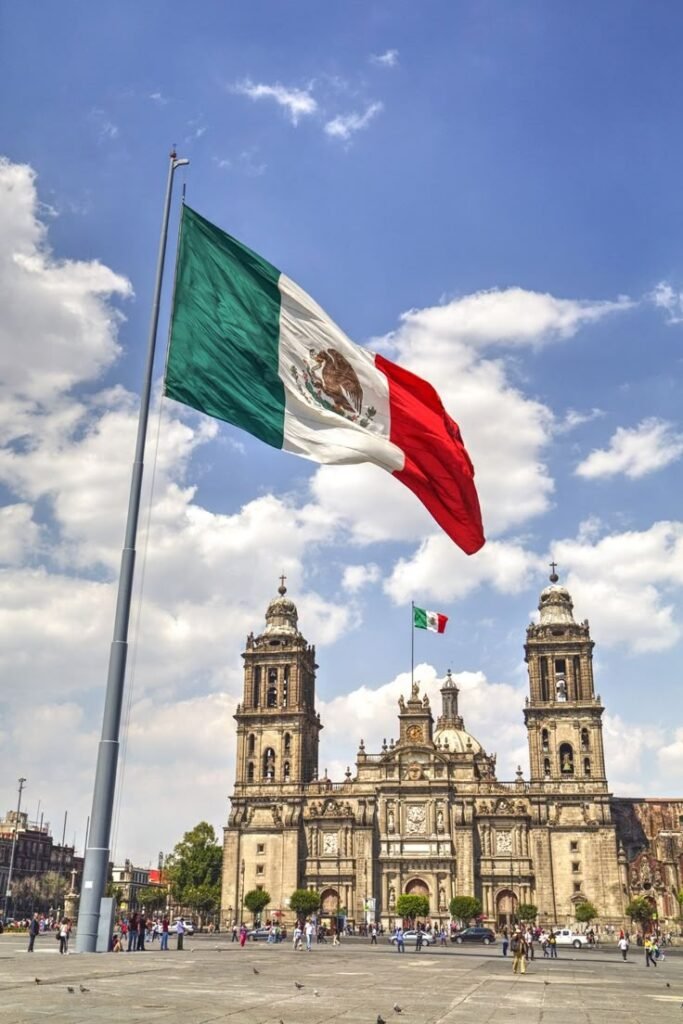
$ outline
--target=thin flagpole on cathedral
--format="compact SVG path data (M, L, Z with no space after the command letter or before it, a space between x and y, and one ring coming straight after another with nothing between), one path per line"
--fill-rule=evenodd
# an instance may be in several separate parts
M415 637L414 628L415 630L414 621L414 601L411 601L411 693L414 680L414 635Z
M153 376L154 362L174 175L177 168L189 164L189 159L178 158L174 148L169 155L169 164L159 246L145 369L142 388L134 462L132 469L128 511L118 587L113 637L110 653L101 738L98 752L90 826L85 853L76 938L76 952L96 952L101 900L104 894L107 881L111 833L128 644L128 633L135 562L137 531L144 464L144 455Z

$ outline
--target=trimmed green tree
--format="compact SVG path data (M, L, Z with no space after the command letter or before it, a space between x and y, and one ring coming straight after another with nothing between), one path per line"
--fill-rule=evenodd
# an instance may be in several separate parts
M536 905L529 903L522 903L518 905L517 916L519 920L526 923L530 923L534 921L538 914L538 908Z
M211 911L220 905L222 854L222 849L218 842L213 826L206 822L202 822L184 834L183 839L175 847L166 864L165 875L169 882L172 896L174 901L184 907L192 907L205 912Z
M625 909L626 915L636 922L642 925L646 925L650 923L654 917L656 912L655 909L646 897L642 896L635 896L629 903Z
M429 916L429 900L427 896L419 894L401 894L396 901L396 910L398 915L409 920L414 923L416 918Z
M480 901L477 897L461 895L453 897L450 902L449 907L450 913L452 917L468 924L474 918L478 917L482 911L482 906Z
M598 916L597 908L588 900L584 900L577 904L575 910L575 917L578 922L588 924Z
M135 902L140 909L144 906L146 911L153 911L158 910L166 905L168 893L165 887L151 885L138 889L135 895Z
M290 898L289 904L291 909L296 913L298 918L304 918L313 913L319 908L321 899L320 894L316 890L302 889L295 889Z
M265 908L271 901L271 896L265 889L253 889L246 893L244 900L245 907L250 910L254 917L254 923L256 924L257 918Z

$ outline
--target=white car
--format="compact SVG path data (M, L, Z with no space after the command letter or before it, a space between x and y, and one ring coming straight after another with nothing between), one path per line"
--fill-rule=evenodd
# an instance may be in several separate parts
M410 944L416 944L417 938L417 931L414 929L408 929L403 932L404 943L407 945ZM436 939L432 933L422 932L422 941L425 946L436 943ZM393 944L396 944L396 935L391 935L388 940Z
M169 925L169 933L177 933L178 929L178 920L182 920L184 925L185 930L185 934L192 935L194 932L194 928L193 924L189 921L182 919L177 919L175 922ZM159 924L158 927L159 931L161 931L161 927Z
M584 934L578 933L568 928L559 928L557 929L551 929L555 932L556 944L559 946L572 946L577 949L588 946L589 945L587 937Z

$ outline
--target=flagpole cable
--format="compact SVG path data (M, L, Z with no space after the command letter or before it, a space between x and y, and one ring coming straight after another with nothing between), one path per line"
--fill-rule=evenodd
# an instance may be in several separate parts
M117 847L122 799L125 786L126 764L131 713L135 688L140 632L147 561L159 449L161 424L163 408L162 399L160 394L156 428L156 433L150 483L150 487L145 526L139 582L137 589L137 603L130 647L131 654L130 669L127 674L128 682L128 690L121 734L120 772L117 784L111 846L112 859L116 862L115 852Z
M87 953L97 951L101 902L107 884L113 811L120 740L120 728L124 693L132 592L135 572L136 546L145 450L168 230L174 176L176 169L190 162L170 152L157 260L147 350L141 395L134 459L131 474L128 508L117 593L113 636L111 644L101 732L94 780L90 832L85 852L76 938L76 951Z

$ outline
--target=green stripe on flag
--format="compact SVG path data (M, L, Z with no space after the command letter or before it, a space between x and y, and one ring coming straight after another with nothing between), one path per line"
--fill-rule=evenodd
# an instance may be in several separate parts
M278 282L280 272L266 261L185 205L183 211L170 339L164 389L167 396L208 414L234 424L276 448L283 446L285 394L278 372L280 297Z
M413 607L413 625L417 628L428 629L427 618L427 611L421 608Z

